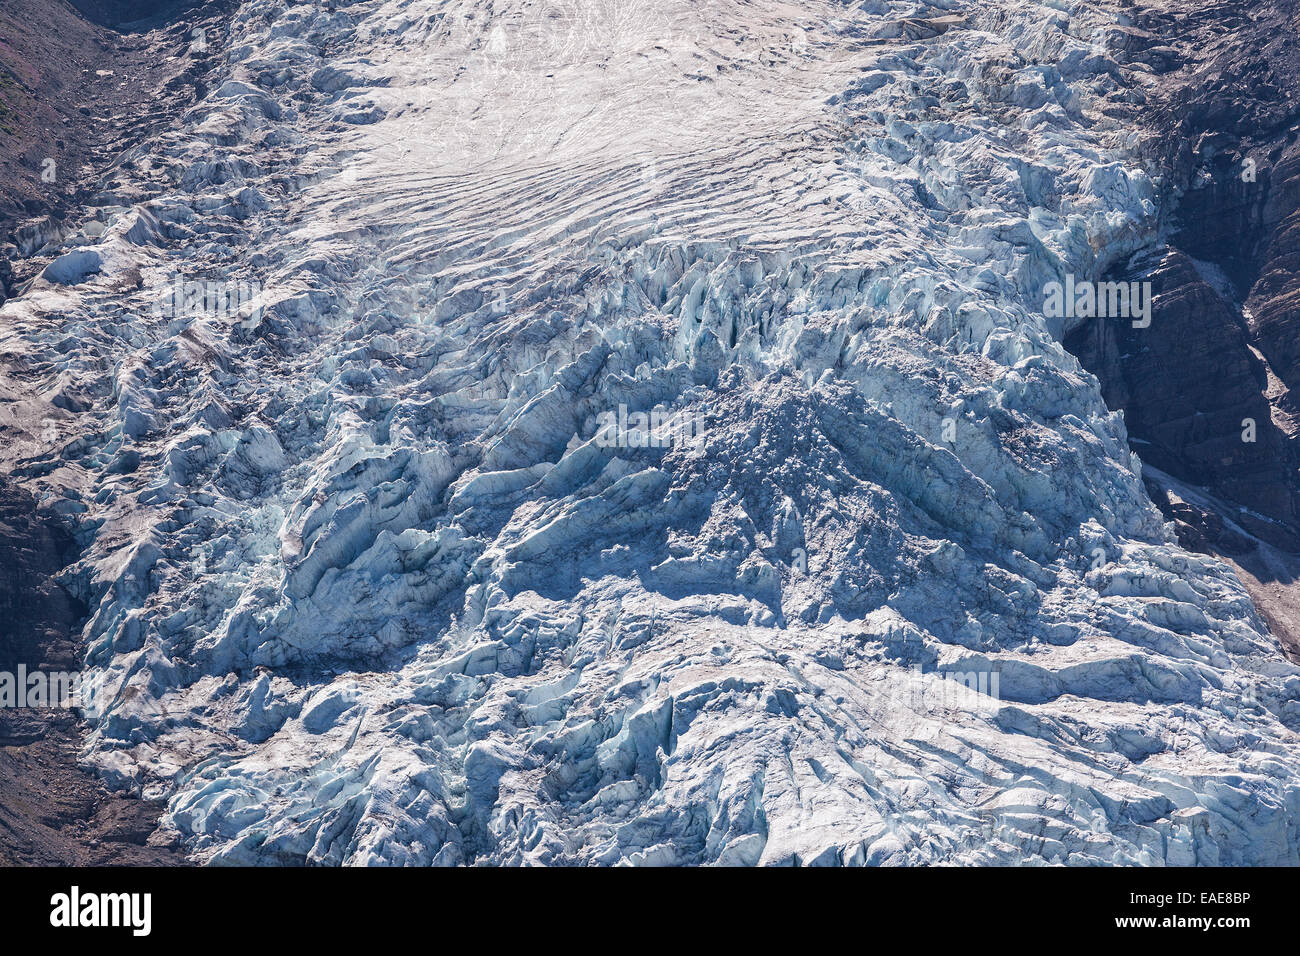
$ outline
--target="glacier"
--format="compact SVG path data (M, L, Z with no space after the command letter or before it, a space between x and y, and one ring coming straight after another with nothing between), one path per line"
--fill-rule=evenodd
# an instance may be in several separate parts
M1300 670L1286 659L1229 566L1183 550L1144 490L1122 419L1062 343L1068 320L1043 315L1043 287L1068 275L1096 278L1148 248L1162 229L1163 183L1144 160L1144 70L1125 58L1120 4L1019 0L781 0L505 0L245 1L212 44L221 80L173 126L128 148L73 227L35 240L36 276L0 310L8 420L34 424L4 451L7 470L74 531L83 553L61 580L89 606L85 660L109 689L91 719L83 757L113 788L168 801L163 823L197 863L371 865L1300 864Z

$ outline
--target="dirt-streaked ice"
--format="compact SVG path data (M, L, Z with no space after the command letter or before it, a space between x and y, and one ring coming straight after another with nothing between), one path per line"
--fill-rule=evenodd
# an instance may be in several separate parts
M1042 313L1042 286L1067 274L1094 278L1143 247L1157 230L1159 188L1132 158L1142 75L1112 58L1119 14L1106 4L991 0L748 3L737 0L290 3L247 0L222 43L226 80L162 137L133 148L112 176L150 190L149 202L121 204L111 183L86 216L108 224L48 244L45 274L0 310L11 420L39 423L5 458L44 504L75 524L86 553L65 577L89 605L88 660L112 688L85 754L113 785L169 798L166 820L198 860L249 863L1299 863L1300 681L1226 566L1180 550L1145 494L1122 426ZM178 280L244 291L177 299ZM942 675L979 675L970 691Z

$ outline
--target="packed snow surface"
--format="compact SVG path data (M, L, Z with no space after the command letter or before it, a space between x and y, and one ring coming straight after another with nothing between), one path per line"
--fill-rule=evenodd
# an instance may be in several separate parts
M126 153L76 231L47 238L44 272L1 310L8 423L29 422L29 439L5 447L6 465L76 529L85 551L65 580L88 604L87 659L108 687L85 756L114 786L169 800L164 818L196 860L223 863L423 864L1300 863L1300 679L1224 564L1180 550L1144 490L1122 426L1042 313L1045 282L1097 277L1153 240L1160 189L1132 158L1142 76L1116 63L1118 10L1109 3L677 0L383 0L298 3L246 0L213 48L220 80L172 129Z

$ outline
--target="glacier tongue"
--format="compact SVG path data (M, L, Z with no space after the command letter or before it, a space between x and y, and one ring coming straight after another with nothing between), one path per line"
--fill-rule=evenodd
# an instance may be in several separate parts
M1043 285L1068 273L1094 278L1153 240L1160 188L1134 160L1142 79L1106 45L1118 5L1007 0L871 3L606 0L310 3L246 0L221 41L225 79L171 131L131 149L117 171L153 198L112 207L103 234L74 233L41 250L50 268L1 310L8 385L36 430L5 457L46 508L68 516L86 550L66 579L88 601L87 658L109 687L85 756L114 786L169 798L166 822L201 862L357 864L570 863L1298 863L1300 679L1224 564L1180 550L1144 492L1123 426L1042 313Z

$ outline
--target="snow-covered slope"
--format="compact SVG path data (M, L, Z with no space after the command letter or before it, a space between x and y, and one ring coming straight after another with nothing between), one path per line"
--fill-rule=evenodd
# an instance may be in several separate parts
M86 551L66 579L89 602L88 660L110 687L86 754L112 784L170 798L166 818L198 861L273 863L1295 863L1300 782L1300 681L1225 565L1180 550L1144 491L1122 426L1042 313L1043 285L1068 273L1093 278L1152 240L1158 189L1132 159L1142 78L1113 59L1118 14L1102 3L670 0L247 2L220 43L227 79L164 135L130 150L82 231L48 246L45 276L0 310L10 420L36 423L5 458L45 505L74 522ZM176 307L177 280L222 293L205 308ZM650 439L635 425L654 410L664 422ZM124 180L153 198L126 205Z

